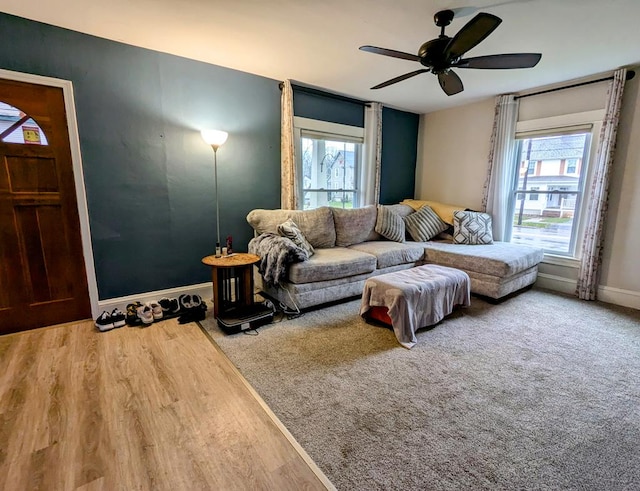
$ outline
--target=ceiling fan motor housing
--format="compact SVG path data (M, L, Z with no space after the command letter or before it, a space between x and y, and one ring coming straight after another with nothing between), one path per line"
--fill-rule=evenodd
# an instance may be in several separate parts
M441 36L437 38L426 42L422 44L418 52L418 56L420 57L420 62L423 66L431 68L433 73L438 73L443 71L449 67L451 60L447 60L444 54L446 46L447 46L451 38L447 36Z

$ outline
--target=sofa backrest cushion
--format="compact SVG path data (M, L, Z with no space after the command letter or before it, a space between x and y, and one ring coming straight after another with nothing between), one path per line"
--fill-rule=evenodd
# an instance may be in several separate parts
M333 218L333 213L329 207L322 207L312 210L286 210L278 209L274 210L256 209L251 211L247 216L247 220L257 234L268 233L278 233L278 226L288 219L293 220L305 237L314 248L327 248L335 246L336 236Z
M375 206L367 206L362 208L349 209L331 208L335 225L336 239L336 246L345 247L367 241L376 240L380 240L381 236L374 230L376 222L377 211Z

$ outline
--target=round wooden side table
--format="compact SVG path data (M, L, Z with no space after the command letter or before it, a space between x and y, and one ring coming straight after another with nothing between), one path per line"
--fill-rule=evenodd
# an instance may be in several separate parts
M241 305L248 306L253 304L253 293L254 286L252 266L260 261L260 257L254 254L242 253L234 253L230 255L217 257L213 255L202 258L202 263L211 267L212 271L214 315L217 319L219 314L232 307Z

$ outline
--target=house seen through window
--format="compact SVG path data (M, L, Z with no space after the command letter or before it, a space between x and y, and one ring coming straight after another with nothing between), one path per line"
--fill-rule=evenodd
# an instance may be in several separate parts
M359 186L362 163L364 129L335 124L296 118L299 135L298 174L301 181L301 208L312 209L322 206L345 208L355 208L360 206L360 197Z
M542 247L546 252L562 255L574 256L584 188L584 182L590 137L590 132L583 130L578 132L565 134L547 134L536 136L518 138L516 180L513 192L514 200L513 220L511 242Z
M23 112L19 109L8 104L0 101L0 141L6 143L10 143L30 145L48 145L48 141L44 132L36 122L28 115Z

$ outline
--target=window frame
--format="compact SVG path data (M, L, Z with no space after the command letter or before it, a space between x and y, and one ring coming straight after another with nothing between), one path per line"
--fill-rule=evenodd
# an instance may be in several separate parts
M317 192L327 191L325 192L349 193L353 194L353 208L359 208L362 200L362 190L360 186L363 168L365 133L364 128L302 117L294 116L294 148L296 159L297 183L300 194L299 209L304 209L304 191ZM354 156L354 189L304 189L304 181L302 155L302 137L307 137L361 144L361 150L356 152Z
M605 116L605 110L594 110L584 112L517 122L514 140L521 139L522 135L527 135L528 137L557 135L584 127L589 135L582 161L580 181L578 187L579 193L576 204L576 217L574 223L568 252L544 250L545 262L555 262L559 261L574 266L578 266L582 253L582 239L586 225L587 205L591 200L591 186L586 185L592 181L598 142L603 120ZM509 224L511 224L515 213L516 197L518 181L518 169L520 154L514 151L514 160L513 164L516 170L511 189L509 206L511 218ZM512 227L508 226L508 236L510 242L512 233ZM548 193L537 189L534 193L541 194ZM516 148L518 141L514 141ZM532 194L528 190L526 194Z

